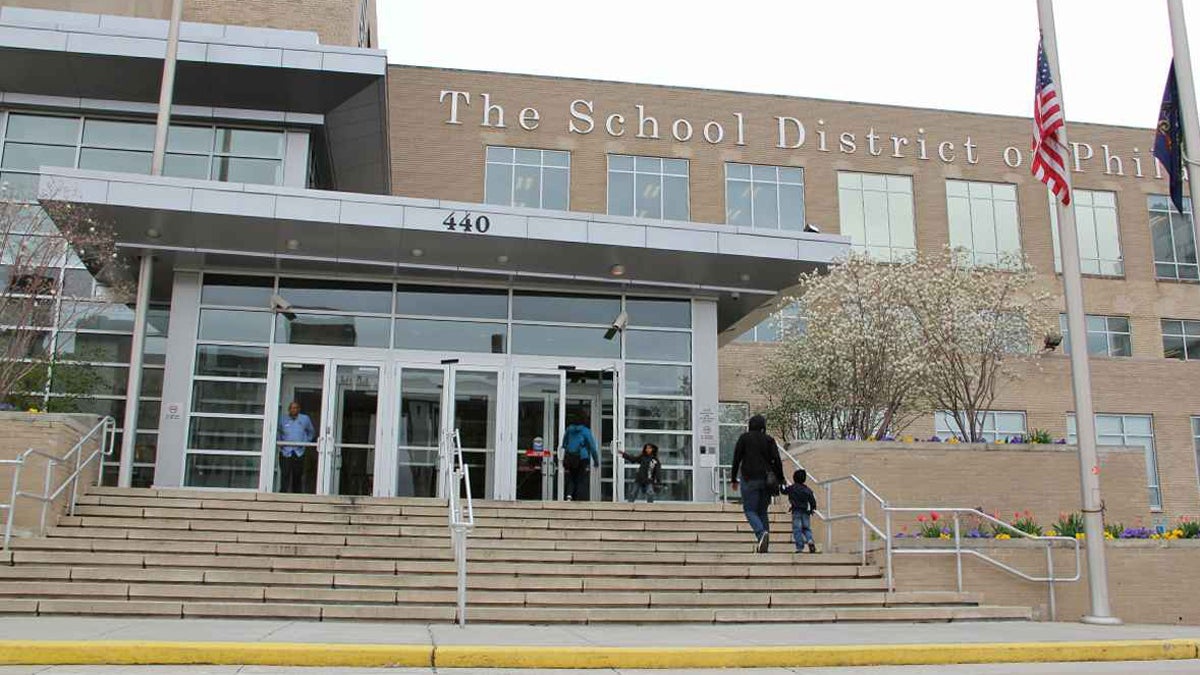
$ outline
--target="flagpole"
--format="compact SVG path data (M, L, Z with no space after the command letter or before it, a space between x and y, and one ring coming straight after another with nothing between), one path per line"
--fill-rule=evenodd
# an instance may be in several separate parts
M1084 623L1116 625L1122 622L1112 614L1110 607L1102 509L1099 481L1099 464L1096 446L1095 419L1092 402L1077 230L1074 209L1055 199L1062 264L1068 331L1073 338L1070 361L1075 404L1083 513L1086 537L1084 543L1086 555L1090 596L1090 612L1081 618ZM1038 0L1037 5L1045 54L1053 79L1057 86L1060 103L1064 100L1063 83L1059 69L1052 0ZM1063 179L1071 189L1071 157L1064 157ZM1068 148L1064 105L1061 142Z
M1184 141L1184 162L1189 174L1194 173L1189 158L1189 153L1200 153L1200 119L1198 115L1193 76L1183 8L1181 0L1167 0L1168 12L1173 50L1175 71ZM1196 206L1200 204L1200 181L1188 180L1189 193L1193 206L1193 229L1199 242L1200 234L1194 214Z

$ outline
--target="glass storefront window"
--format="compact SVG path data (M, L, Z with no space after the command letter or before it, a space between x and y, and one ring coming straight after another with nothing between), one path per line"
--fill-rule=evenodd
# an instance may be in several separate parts
M650 430L676 430L685 431L691 429L691 402L682 400L650 399L640 399L628 398L626 402L626 415L625 424L627 429Z
M387 348L390 342L390 322L388 318L336 315L298 314L289 315L280 313L276 318L276 343L334 346Z
M626 393L631 396L642 395L669 395L690 396L692 391L691 376L691 368L687 366L637 364L627 364L626 369Z
M212 340L238 342L266 343L270 341L272 313L230 310L201 309L200 313L199 336L200 340Z
M266 378L268 369L268 348L209 345L201 345L197 347L196 368L196 375L203 375L223 377Z
M21 169L35 171L42 166L74 167L76 151L74 147L45 145L7 142L5 146L2 160L0 165L7 169Z
M71 365L62 364L54 369L51 379L51 392L73 394L86 391L88 396L124 396L127 392L129 367L125 366L99 366L87 364Z
M167 146L167 151L177 153L208 154L213 150L214 129L210 127L177 125L171 125L169 132Z
M62 398L51 396L48 403L48 412L74 412L92 414L100 416L110 416L119 422L124 419L125 407L125 399L107 399L91 397L85 398Z
M620 342L616 339L609 340L604 338L606 329L556 326L513 324L512 329L512 353L551 356L585 356L603 358L620 358Z
M160 368L156 368L144 367L142 372L141 389L141 397L161 397L164 380L164 370Z
M274 291L274 279L270 277L239 276L204 274L201 303L205 305L213 305L267 309L271 307L271 297Z
M626 308L629 318L629 325L639 327L646 326L650 327L691 328L691 300L654 299L629 297L626 300Z
M46 115L14 114L9 115L6 133L7 140L28 141L59 144L73 145L78 142L80 118Z
M693 501L693 490L692 486L693 478L691 469L672 469L664 468L660 470L661 483L656 495L656 501ZM627 463L626 467L624 484L626 500L632 497L635 484L636 465L632 470Z
M191 487L250 489L257 489L259 478L259 457L253 456L188 454L186 466L185 485Z
M244 156L276 158L282 156L283 146L283 134L275 131L262 131L258 130L221 128L217 130L216 153Z
M630 359L645 360L691 362L691 333L641 330L629 330L625 332L626 346L626 358Z
M61 359L92 362L129 363L132 351L132 337L128 335L93 333L73 333L59 332L57 353Z
M219 450L257 453L261 450L263 434L263 421L259 419L225 418L217 417L202 417L192 416L188 447L197 450Z
M281 278L279 286L279 295L297 309L387 314L391 311L392 297L392 288L391 284L366 283L332 280Z
M192 405L192 412L227 414L263 414L265 409L265 383L196 380Z
M400 315L497 319L508 319L508 291L501 289L461 289L412 286L400 286L397 290L395 313Z
M653 443L659 447L659 458L664 466L681 466L692 467L692 449L691 434L673 434L638 432L626 432L626 447L632 452L640 451L645 443Z
M497 323L410 319L398 319L395 323L394 345L396 349L415 349L490 353L505 353L507 327L506 323Z
M622 310L620 297L564 294L518 291L513 295L513 320L518 321L537 321L548 322L610 325Z

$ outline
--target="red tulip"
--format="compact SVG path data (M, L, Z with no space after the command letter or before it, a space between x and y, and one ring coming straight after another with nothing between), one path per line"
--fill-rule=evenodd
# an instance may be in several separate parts
M931 512L931 520L935 522L939 520L940 516L937 512Z

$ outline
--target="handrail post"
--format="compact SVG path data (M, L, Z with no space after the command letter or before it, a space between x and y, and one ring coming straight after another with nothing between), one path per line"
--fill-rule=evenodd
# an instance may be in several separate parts
M3 545L0 550L7 550L10 542L14 521L15 506L20 483L20 479L24 466L24 460L22 456L19 460L14 471L12 481L12 489L10 495L10 499L7 511Z
M956 567L957 589L959 593L963 593L962 556L960 525L960 516L958 511L954 511L953 518L955 547Z
M867 541L866 490L860 486L860 501L859 510L861 546L861 555L862 565L865 567L867 563Z
M82 447L78 447L79 452L75 453L75 468L71 480L72 485L70 502L68 509L69 515L74 516L76 505L82 457ZM103 450L103 439L104 435L102 432L100 443L101 450ZM104 462L101 460L101 467Z
M1056 621L1056 599L1053 562L1052 549L1052 542L1046 541L1046 551L1048 574L1047 573L1048 583L1049 605L1050 621Z
M887 540L885 546L887 591L890 593L895 591L893 575L893 559L892 542L893 538L892 523L892 515L890 510L884 504L885 522L885 531Z
M42 495L39 531L39 535L44 534L46 529L46 520L49 503L49 498L51 491L51 483L53 476L53 470L58 461L51 459L47 459L44 477L44 482Z
M826 517L825 526L826 524L826 552L832 552L833 548L833 528L832 489L832 483L825 483L826 505L826 509L825 513Z

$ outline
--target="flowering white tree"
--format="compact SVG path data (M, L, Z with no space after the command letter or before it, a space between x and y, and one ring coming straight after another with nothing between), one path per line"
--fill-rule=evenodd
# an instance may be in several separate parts
M1015 365L1040 358L1038 347L1052 327L1050 295L1022 255L1004 255L996 267L972 265L970 256L961 250L923 252L900 267L912 285L907 301L919 330L921 350L930 367L927 377L931 399L938 409L946 412L965 441L981 441L983 414L990 409L1001 383L1020 375Z
M767 417L785 438L882 438L898 434L919 417L940 409L950 412L964 438L978 440L982 415L994 400L999 383L1016 374L1015 363L1038 357L1032 346L1044 336L1048 319L1048 294L1038 291L1034 271L1020 258L1009 258L999 267L974 267L959 253L947 249L932 253L921 253L896 263L882 263L856 253L824 273L802 276L797 297L806 321L803 331L782 328L783 344L770 358L758 385L768 404Z
M23 403L23 394L40 392L59 358L62 346L53 338L57 328L72 326L102 312L114 302L123 302L131 293L131 285L116 251L114 231L101 223L85 209L64 201L48 202L44 207L13 195L4 187L0 187L0 402ZM78 380L72 366L63 365L62 377ZM74 282L73 270L80 272L87 283ZM99 281L101 292L93 290L91 274Z

